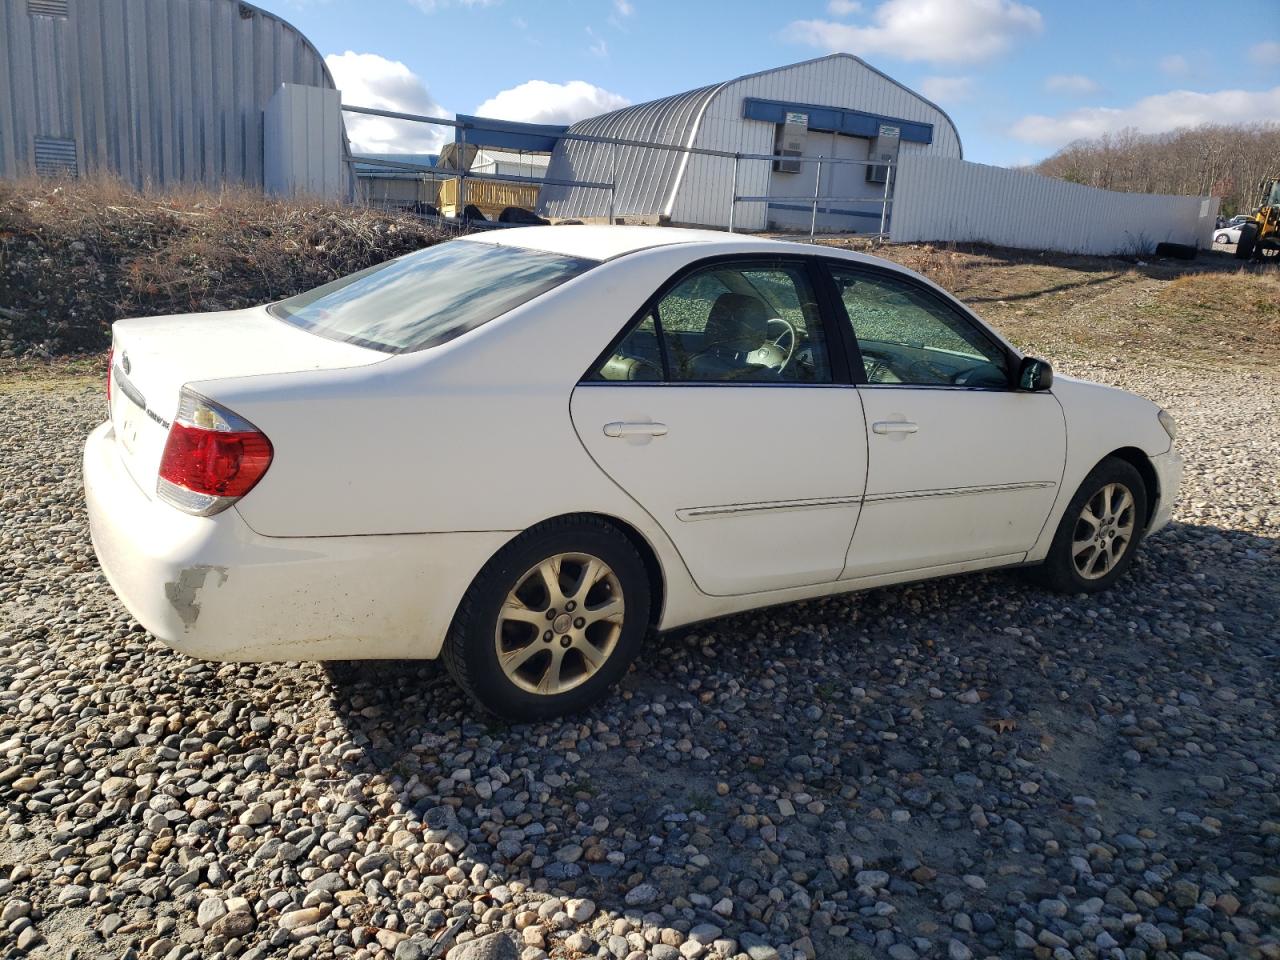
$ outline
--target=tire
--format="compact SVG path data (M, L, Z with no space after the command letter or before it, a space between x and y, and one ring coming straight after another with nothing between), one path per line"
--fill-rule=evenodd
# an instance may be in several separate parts
M483 709L512 722L534 721L581 711L604 697L634 661L649 629L652 592L645 563L629 539L606 521L592 516L569 516L542 523L515 538L485 565L464 595L445 641L442 657L455 682ZM544 565L560 593L553 595L543 574ZM602 614L607 603L615 613L608 618ZM584 591L580 585L590 577L596 577ZM592 560L604 570L589 567Z
M1234 254L1235 258L1241 260L1251 260L1254 254L1257 238L1257 223L1245 223L1241 228Z
M1215 242L1221 244L1230 244L1230 239L1228 235L1224 233L1225 234L1220 234L1215 237Z
M1040 585L1061 593L1093 593L1108 589L1124 574L1132 562L1146 525L1148 494L1141 476L1130 463L1115 457L1108 457L1096 466L1084 480L1063 515L1046 558L1042 564L1028 569L1029 576ZM1094 529L1084 515L1086 509L1103 519L1102 533L1113 532L1104 542L1114 545L1124 534L1126 516L1121 512L1118 523L1108 525L1101 498L1109 488L1115 498L1117 488L1128 491L1131 501L1126 514L1130 531L1119 554L1115 556L1114 546L1099 550L1094 539L1093 551L1077 549ZM1108 567L1105 554L1115 558ZM1118 507L1122 501L1113 500L1113 506Z
M1196 245L1168 242L1163 242L1156 245L1155 255L1173 259L1186 260L1194 260L1198 253Z

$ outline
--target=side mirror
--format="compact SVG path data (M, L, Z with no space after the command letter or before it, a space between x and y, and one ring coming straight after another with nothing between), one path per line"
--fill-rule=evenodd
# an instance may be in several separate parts
M1053 382L1053 373L1051 365L1047 361L1032 357L1025 357L1022 361L1018 378L1018 388L1024 391L1037 392L1049 390Z

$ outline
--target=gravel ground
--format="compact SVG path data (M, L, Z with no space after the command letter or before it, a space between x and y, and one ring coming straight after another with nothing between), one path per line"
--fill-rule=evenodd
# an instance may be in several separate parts
M1131 575L1111 594L1092 599L1050 596L1007 574L958 578L773 609L707 624L653 641L615 699L574 720L510 729L475 715L435 664L235 666L196 662L170 652L135 626L101 578L88 543L79 478L79 445L103 412L100 388L47 382L0 392L0 955L180 958L261 957L508 958L880 957L1199 958L1280 956L1280 381L1255 374L1177 371L1117 361L1075 371L1148 394L1178 417L1189 470L1175 525L1146 545Z

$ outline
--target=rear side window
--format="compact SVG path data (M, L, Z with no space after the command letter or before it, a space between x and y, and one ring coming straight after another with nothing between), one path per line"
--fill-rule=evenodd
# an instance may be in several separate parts
M525 303L596 266L597 261L481 242L454 240L388 261L269 306L274 316L324 337L394 353L412 352L445 343Z

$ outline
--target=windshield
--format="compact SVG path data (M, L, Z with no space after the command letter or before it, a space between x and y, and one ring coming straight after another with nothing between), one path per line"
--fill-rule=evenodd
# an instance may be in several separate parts
M416 351L444 343L505 313L595 266L597 261L481 242L454 240L388 261L271 305L269 309L274 316L325 337L395 353Z

